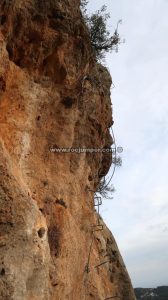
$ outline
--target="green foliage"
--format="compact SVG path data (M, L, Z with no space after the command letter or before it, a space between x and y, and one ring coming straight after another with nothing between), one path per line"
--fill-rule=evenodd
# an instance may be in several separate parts
M147 300L167 300L168 298L168 286L159 286L161 287L153 288L136 288L134 289L137 300L142 300L140 299Z
M121 167L122 165L122 158L120 156L116 156L112 158L112 163L116 165L117 167Z
M111 199L112 198L108 196L115 192L115 188L114 187L111 183L111 178L110 180L104 176L103 176L98 185L96 191L96 193L99 193L102 197L107 199ZM121 167L122 165L122 158L119 156L114 155L116 156L112 157L112 163L115 165L114 170L115 173L115 168L117 167ZM113 172L113 174L112 177L114 174Z
M97 187L96 193L99 193L102 197L107 199L111 199L111 197L109 197L109 194L111 194L115 192L115 189L113 185L110 185L108 181L105 177L105 175L101 180L98 186Z
M121 42L120 35L119 37L118 30L118 25L123 21L121 20L118 21L117 26L112 36L109 31L107 29L107 21L110 17L110 14L106 13L107 8L104 4L99 11L98 10L90 16L88 16L86 7L89 1L85 0L81 0L81 9L86 23L89 31L90 33L91 43L96 55L97 59L98 60L102 60L105 56L105 52L110 52L114 50L117 52L118 50L118 46Z
M88 1L86 0L81 0L80 2L80 6L83 14L86 13L87 9L86 7L88 3Z

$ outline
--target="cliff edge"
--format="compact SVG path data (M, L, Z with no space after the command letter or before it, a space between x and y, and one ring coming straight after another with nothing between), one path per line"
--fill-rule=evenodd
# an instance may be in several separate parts
M100 300L111 299L134 300L135 298L130 279L114 239L111 233L97 214L94 204L94 191L102 176L106 175L111 165L111 153L56 153L50 149L73 148L109 148L113 142L109 132L112 122L112 111L110 97L111 78L107 70L102 66L96 63L90 44L89 36L81 15L79 7L79 0L50 0L46 1L34 0L1 0L0 5L0 299L7 300L87 300L91 299ZM96 225L99 217L99 226Z

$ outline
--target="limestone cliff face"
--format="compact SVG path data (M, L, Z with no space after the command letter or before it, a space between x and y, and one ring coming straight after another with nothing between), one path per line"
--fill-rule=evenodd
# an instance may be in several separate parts
M111 164L111 155L100 153L55 153L50 151L51 148L101 148L109 147L113 142L110 136L109 129L112 124L112 114L110 98L111 77L105 68L96 64L90 45L88 33L81 16L79 8L79 0L50 0L46 1L36 0L0 0L0 7L0 299L7 300L81 300L88 299L102 300L117 296L119 300L135 300L130 280L114 239L101 219L102 230L96 231L97 214L94 208L94 191L102 175L107 173ZM107 261L97 268L96 266Z

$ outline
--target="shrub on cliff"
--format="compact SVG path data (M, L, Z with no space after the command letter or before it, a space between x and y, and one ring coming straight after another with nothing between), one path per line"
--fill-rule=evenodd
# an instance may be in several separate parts
M105 178L105 175L100 181L100 182L97 187L96 192L96 193L100 194L100 196L106 199L112 199L111 194L115 192L115 190L114 186L110 183L108 179Z
M112 158L112 163L116 165L117 167L121 167L122 165L122 158L120 156L116 156Z
M110 14L106 13L107 6L103 5L100 10L95 11L91 16L88 16L87 11L86 5L88 4L88 0L81 0L81 9L90 34L91 42L91 44L95 52L97 59L100 60L104 58L105 57L105 53L108 52L115 50L117 53L118 49L118 45L121 43L121 39L118 32L118 27L122 20L118 20L117 26L112 36L109 31L107 29L107 21L110 17Z

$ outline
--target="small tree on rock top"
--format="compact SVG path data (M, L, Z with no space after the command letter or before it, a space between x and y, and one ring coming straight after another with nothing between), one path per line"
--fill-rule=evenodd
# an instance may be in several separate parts
M86 6L89 2L86 0L81 0L81 9L90 34L91 42L91 44L95 52L97 60L102 60L105 56L105 52L110 52L114 50L117 52L118 50L118 46L121 42L121 39L118 32L118 28L119 24L121 24L122 20L118 20L117 26L112 36L110 33L107 29L107 21L110 17L110 13L106 13L107 8L104 4L99 11L98 10L90 16L87 15L87 10Z

